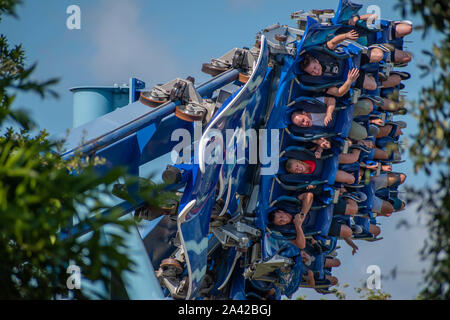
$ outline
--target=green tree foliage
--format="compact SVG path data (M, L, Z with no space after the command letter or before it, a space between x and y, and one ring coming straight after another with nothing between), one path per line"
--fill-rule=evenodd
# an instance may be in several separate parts
M10 48L6 36L0 35L0 129L7 119L12 120L24 128L18 132L9 128L0 138L0 299L50 299L60 296L69 296L69 291L66 284L69 274L66 274L68 265L76 265L80 268L83 278L97 281L105 287L107 295L102 295L98 292L74 290L71 296L78 298L96 297L101 298L111 298L111 289L119 284L122 271L132 269L134 263L126 254L126 249L123 238L111 232L106 234L104 226L108 225L127 231L134 222L129 219L118 219L121 213L113 210L108 216L100 213L109 207L104 204L104 198L110 194L111 184L124 175L124 170L116 169L101 177L95 174L94 167L100 160L77 155L73 160L63 160L57 152L60 144L47 138L47 133L43 131L32 137L28 130L33 127L33 123L24 110L11 109L17 94L25 92L33 92L44 98L57 95L50 87L58 81L56 79L40 82L29 80L35 66L25 67L25 53L20 45ZM64 239L60 236L70 228L73 220L80 221L79 228L87 227L91 232L87 234L82 242L74 234ZM0 0L0 23L2 16L9 15L15 16L15 10L20 1L16 0ZM150 189L144 190L156 206L160 195L164 195L160 186L151 185Z
M360 287L354 287L353 290L360 295L360 300L389 300L393 297L390 294L380 289L368 289L363 281ZM334 295L338 300L347 300L347 295L345 291L350 286L347 284L342 285L338 284L338 285L330 289L330 295ZM307 295L301 295L296 298L296 300L307 300ZM325 296L319 300L329 300Z
M421 294L421 298L428 299L450 299L450 224L449 167L450 161L448 156L449 138L449 113L448 104L450 99L449 92L450 79L448 70L450 59L450 8L447 0L399 0L397 8L401 10L404 17L417 14L423 22L423 38L430 32L435 32L443 39L422 53L429 58L428 64L418 66L425 72L419 77L430 79L430 84L422 87L418 101L413 102L411 113L417 120L419 131L411 137L410 156L414 163L415 172L423 172L428 175L433 172L438 172L438 179L425 189L421 188L409 187L407 191L409 195L410 201L419 201L419 209L427 213L429 217L428 227L429 231L429 238L422 251L423 259L431 259L431 266L426 275L425 282L425 289Z
M0 38L0 124L4 122L7 118L13 119L26 129L29 129L35 125L33 123L24 110L18 109L12 111L10 107L16 98L16 94L11 94L12 91L24 91L35 92L44 98L48 95L57 96L56 92L50 89L51 85L56 83L58 79L53 79L41 83L39 82L30 80L30 76L35 69L36 65L26 68L24 64L25 55L21 45L18 45L11 49L5 36L2 34ZM0 22L3 14L9 14L15 16L15 7L21 1L13 0L0 0Z

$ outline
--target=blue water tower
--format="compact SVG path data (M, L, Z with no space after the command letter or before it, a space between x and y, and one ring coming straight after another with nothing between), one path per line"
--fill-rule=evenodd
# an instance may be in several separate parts
M131 78L128 84L109 86L83 86L71 88L70 91L73 92L73 128L78 127L99 117L136 101L139 99L140 90L145 89L145 83L135 78Z

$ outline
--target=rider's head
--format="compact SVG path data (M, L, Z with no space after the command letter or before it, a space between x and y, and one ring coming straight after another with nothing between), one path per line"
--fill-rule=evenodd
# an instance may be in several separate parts
M299 127L303 127L305 128L310 127L312 126L312 122L311 118L307 115L307 113L299 111L296 111L291 114L291 122L295 125Z
M292 222L292 216L288 213L282 210L277 210L268 214L270 215L268 216L269 222L275 225L280 226L288 224Z
M315 58L310 55L306 54L303 59L300 63L300 69L312 76L321 76L322 74L322 67L319 61Z
M293 174L305 174L308 170L307 164L300 160L292 159L287 159L285 167L287 172Z

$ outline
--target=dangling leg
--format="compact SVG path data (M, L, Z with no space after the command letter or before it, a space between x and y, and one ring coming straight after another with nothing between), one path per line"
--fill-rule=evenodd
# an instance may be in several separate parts
M377 135L376 134L376 138L382 138L387 136L391 134L393 127L392 125L388 124L386 125L381 127L377 127L379 128L379 131ZM403 133L400 127L398 127L396 128L395 137L396 137L402 134L404 134Z
M370 60L369 59L370 63L374 63L379 62L383 59L384 55L384 52L379 48L373 48L371 49L370 50L369 56Z
M356 202L356 201L347 198L346 200L346 204L345 215L349 215L353 216L357 214L358 212L358 206Z
M369 227L369 232L372 233L376 238L381 232L381 228L373 224L370 224Z
M382 82L382 86L385 88L395 87L401 83L402 79L400 76L396 74L393 74L389 76L388 79Z
M355 177L352 175L342 170L338 170L336 176L335 181L338 182L348 184L354 184L355 180Z
M406 179L406 175L402 173L399 174L395 173L388 173L388 186L397 186L404 183Z
M339 267L341 264L340 260L336 258L326 258L324 266L326 268Z
M354 106L354 110L353 117L363 116L366 115L370 114L373 110L373 103L370 99L362 98L358 100L358 101Z
M334 286L338 284L338 278L333 276L327 275L325 275L325 278L329 280L330 280L332 286Z
M395 36L396 38L400 38L410 34L413 30L413 26L405 23L399 23L394 26L395 30Z
M409 63L412 59L412 55L408 52L396 49L394 53L394 62L398 64L405 64Z
M381 149L377 148L374 149L374 154L373 158L376 160L388 160L389 158L389 153Z
M377 84L375 80L372 76L366 75L364 79L363 87L364 89L372 91L377 89Z
M357 149L353 149L351 153L344 154L340 154L339 159L339 163L342 164L348 164L355 163L359 158L361 150Z

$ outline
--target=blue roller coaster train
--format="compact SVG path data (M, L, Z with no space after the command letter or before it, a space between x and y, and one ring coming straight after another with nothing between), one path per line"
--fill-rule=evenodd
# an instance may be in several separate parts
M132 78L127 86L74 88L74 128L65 138L63 157L67 159L77 154L94 155L107 160L96 168L100 175L117 166L126 167L130 175L139 175L140 167L170 153L173 160L161 174L168 190L174 191L179 197L177 202L155 213L142 199L137 205L124 201L117 205L126 219L142 218L145 226L125 235L132 250L137 272L126 274L125 288L130 299L218 299L253 300L290 298L299 290L309 288L328 295L338 280L331 272L342 263L337 257L339 239L358 250L353 241L380 241L377 219L404 209L405 203L399 199L399 188L407 176L392 171L392 165L401 162L401 130L406 124L393 118L406 113L401 92L410 74L397 70L411 61L411 55L403 50L403 37L413 30L410 21L390 21L358 14L363 5L340 0L337 10L298 11L290 14L297 26L275 24L257 33L253 48L234 48L221 57L203 65L202 70L213 78L197 86L193 78L179 79L147 89L142 81ZM74 227L61 235L83 238L90 230ZM128 190L136 200L135 187Z

